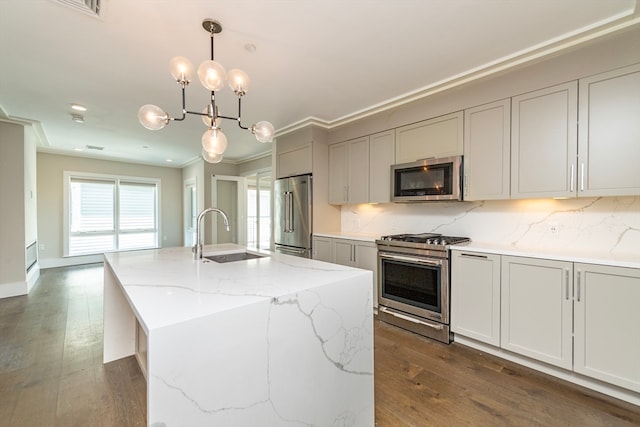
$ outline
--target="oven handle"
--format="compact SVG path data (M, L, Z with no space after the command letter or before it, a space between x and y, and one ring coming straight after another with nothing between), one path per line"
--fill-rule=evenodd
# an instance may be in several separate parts
M438 330L442 330L443 329L443 325L436 325L429 323L423 322L408 316L389 310L384 307L379 307L379 310L383 311L385 313L399 318L410 322L430 327L431 328Z
M393 255L385 253L379 253L380 258L400 261L404 261L429 265L434 266L441 267L443 263L443 259L435 259L433 260L424 258L403 256L397 255Z

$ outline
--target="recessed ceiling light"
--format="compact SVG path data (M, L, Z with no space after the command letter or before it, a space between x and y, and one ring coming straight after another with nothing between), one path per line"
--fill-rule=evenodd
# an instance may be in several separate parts
M81 148L74 148L74 151L83 151L83 149Z
M254 53L256 50L257 49L255 45L251 43L246 43L244 47L245 47L245 50L251 53Z
M71 116L73 121L79 123L84 123L84 118L82 115L78 114L72 114Z
M166 162L173 162L173 160L171 159L166 159Z
M78 104L71 104L71 108L76 111L84 112L88 110L87 109L85 106Z

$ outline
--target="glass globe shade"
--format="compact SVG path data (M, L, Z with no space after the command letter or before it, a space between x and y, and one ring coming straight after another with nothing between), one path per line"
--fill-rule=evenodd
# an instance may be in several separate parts
M218 163L222 160L223 156L222 154L210 153L203 149L201 153L203 159L209 163Z
M146 128L150 130L158 130L163 128L168 123L169 117L167 113L163 111L160 107L151 104L147 104L142 106L138 111L138 118L141 124Z
M222 154L226 150L227 146L227 139L223 132L218 128L213 128L208 130L203 134L201 142L204 150L210 153L218 154Z
M266 121L260 121L253 126L252 130L257 140L263 143L272 142L275 131L273 126L270 122Z
M202 110L202 113L207 114L202 116L201 117L203 122L206 126L210 128L213 127L220 128L220 124L222 119L218 116L215 121L215 126L212 125L212 121L208 114L209 114L209 105Z
M224 87L226 80L226 71L222 65L215 61L208 60L201 63L198 69L198 76L203 86L212 91L218 91Z
M191 81L193 73L193 65L186 57L178 56L171 59L169 64L170 72L171 74L178 83L185 83L187 84Z
M227 78L229 86L236 94L237 96L241 96L245 95L248 91L250 86L250 80L248 75L243 70L237 69L231 69L227 74Z

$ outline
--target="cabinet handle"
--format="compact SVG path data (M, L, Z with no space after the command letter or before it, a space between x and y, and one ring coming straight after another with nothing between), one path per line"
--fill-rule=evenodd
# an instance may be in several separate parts
M459 255L463 257L478 258L486 259L488 258L487 255L470 254L466 253L463 253Z
M581 170L580 187L580 191L584 191L584 170L585 166L583 161L581 164Z
M565 271L565 299L568 300L569 300L569 271L567 268Z
M355 263L357 262L356 259L356 246L354 245L352 245L352 251L353 257L352 261Z
M579 270L577 273L577 302L580 302L581 296L580 287L581 289L581 273Z
M467 196L468 196L468 176L466 175L464 175L464 195Z
M570 192L573 192L574 190L574 181L575 179L574 174L575 170L575 166L573 163L570 168Z

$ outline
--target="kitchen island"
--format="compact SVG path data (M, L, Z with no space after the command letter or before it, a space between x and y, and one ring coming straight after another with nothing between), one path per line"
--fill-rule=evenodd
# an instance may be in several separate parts
M135 354L147 379L147 423L151 426L310 426L374 426L373 363L373 296L371 272L277 253L251 251L264 257L220 263L205 259L211 255L245 253L245 247L231 244L204 246L204 260L194 260L190 248L170 248L109 254L105 255L104 282L104 363Z

